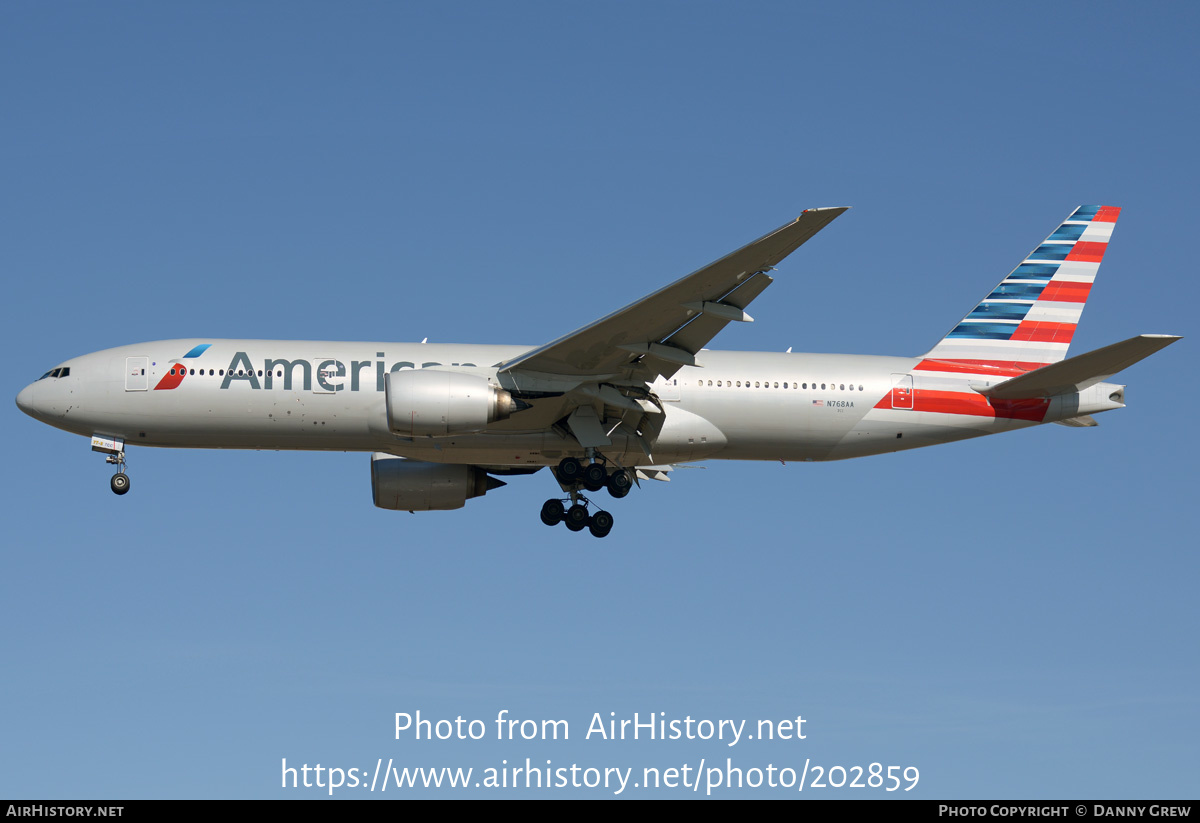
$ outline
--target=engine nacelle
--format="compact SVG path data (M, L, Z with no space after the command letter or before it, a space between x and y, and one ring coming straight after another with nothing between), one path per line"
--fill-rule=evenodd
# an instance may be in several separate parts
M451 510L463 507L467 499L481 496L490 490L507 485L475 466L455 464L439 464L411 460L384 453L376 453L372 455L371 468L373 498L375 506L387 509L410 511Z
M402 436L439 436L483 431L489 423L508 418L518 407L510 393L489 383L487 379L477 375L429 369L393 371L385 378L385 399L389 431Z

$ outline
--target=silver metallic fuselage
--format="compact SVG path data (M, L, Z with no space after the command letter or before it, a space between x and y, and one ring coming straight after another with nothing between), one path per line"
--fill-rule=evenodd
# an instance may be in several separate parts
M410 368L450 369L497 379L495 365L529 350L527 346L252 340L167 340L109 349L65 361L69 376L38 380L20 393L18 406L41 421L76 434L119 437L129 444L163 447L386 452L424 461L506 466L543 466L583 450L557 422L570 411L550 395L478 433L435 438L400 438L388 430L383 387L385 373ZM912 373L920 358L820 354L704 351L697 358L698 367L683 367L671 378L650 385L666 412L664 426L651 444L650 463L669 463L705 459L758 460L832 460L907 449L1050 422L1054 413L1038 420L928 412L894 407L890 399L898 380ZM634 439L616 433L606 453L624 465L646 464L648 457ZM144 381L130 376L130 363L146 363ZM210 344L199 356L184 358L183 354L204 343ZM958 390L968 392L966 376Z

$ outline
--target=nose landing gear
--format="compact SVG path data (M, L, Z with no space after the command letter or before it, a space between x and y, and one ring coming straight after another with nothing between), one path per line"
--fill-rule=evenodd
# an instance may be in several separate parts
M113 475L110 481L110 486L113 492L118 495L124 495L129 491L130 485L129 476L122 470Z
M125 455L122 449L119 453L106 455L106 463L118 466L117 473L113 475L110 481L110 486L113 492L118 495L124 495L130 490L130 481L129 477L125 472Z
M130 478L125 472L125 462L124 441L119 438L109 438L97 435L92 435L92 450L106 455L106 463L117 466L117 473L113 475L110 481L110 487L115 494L124 496L130 489Z

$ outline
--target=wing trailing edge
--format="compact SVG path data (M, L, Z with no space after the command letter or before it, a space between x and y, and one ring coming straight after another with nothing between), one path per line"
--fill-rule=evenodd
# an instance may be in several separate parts
M649 382L659 376L668 377L685 365L695 365L695 357L729 322L750 322L746 308L773 280L767 273L847 209L843 207L808 209L796 219L691 274L623 308L551 342L498 365L501 374L519 372L599 380L616 374Z

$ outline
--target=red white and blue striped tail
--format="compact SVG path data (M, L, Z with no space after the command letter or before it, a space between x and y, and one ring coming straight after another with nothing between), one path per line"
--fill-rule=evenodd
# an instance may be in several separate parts
M1031 370L1064 360L1120 211L1118 206L1080 206L1041 244L924 357L944 364L951 371Z

